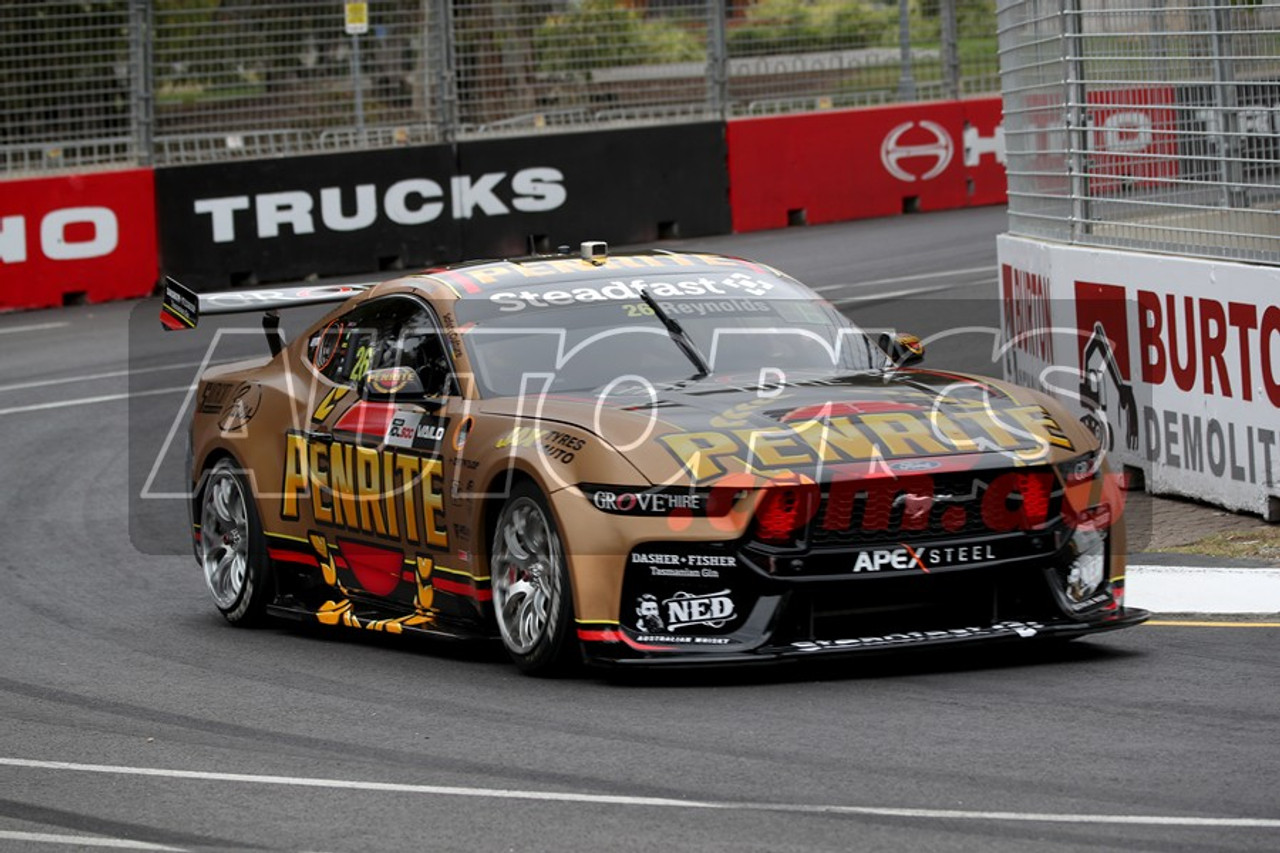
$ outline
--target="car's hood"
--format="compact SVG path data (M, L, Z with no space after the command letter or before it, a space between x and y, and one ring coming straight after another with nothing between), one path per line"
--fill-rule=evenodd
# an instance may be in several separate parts
M497 400L484 405L490 411L578 425L606 439L654 483L713 482L729 474L771 477L799 475L822 480L869 471L883 473L1036 464L1067 458L1091 447L1092 437L1056 403L1035 392L983 378L921 370L817 378L768 387L734 380L742 377L716 377L657 388L636 397L611 396L600 402L586 396L550 395L538 401Z

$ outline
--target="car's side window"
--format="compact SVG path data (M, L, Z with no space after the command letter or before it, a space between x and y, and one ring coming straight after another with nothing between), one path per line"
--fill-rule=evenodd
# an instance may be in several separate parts
M364 303L316 332L309 341L308 353L315 368L333 382L354 385L370 370L407 365L416 369L428 395L437 396L449 393L451 386L449 362L432 312L418 301L407 297L390 297Z

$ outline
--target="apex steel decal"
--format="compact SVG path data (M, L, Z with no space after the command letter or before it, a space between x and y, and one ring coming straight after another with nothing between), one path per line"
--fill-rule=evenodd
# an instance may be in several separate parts
M413 226L431 223L447 213L454 220L556 210L568 200L562 171L548 167L533 167L520 170L509 176L504 172L487 173L477 176L461 175L450 178L446 187L427 177L404 179L383 188L369 182L352 187L334 186L321 188L317 193L304 189L198 199L193 202L193 212L208 219L213 243L233 243L248 228L260 239L274 239L288 232L298 236L323 231L343 233L373 228L381 218L397 225Z

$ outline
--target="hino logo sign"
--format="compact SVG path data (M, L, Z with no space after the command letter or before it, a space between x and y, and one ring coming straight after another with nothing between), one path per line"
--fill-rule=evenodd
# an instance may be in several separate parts
M37 246L43 257L54 261L77 260L104 257L113 253L119 245L119 222L115 213L109 208L98 206L88 206L52 210L39 221ZM28 260L27 217L20 216L0 216L0 263L19 263Z
M447 212L453 220L465 220L480 216L502 216L513 211L527 213L551 211L561 207L568 198L562 171L548 167L531 167L509 174L502 172L453 176L445 186L429 177L403 179L383 188L369 182L351 187L333 186L321 188L317 193L304 189L198 199L193 202L194 213L208 217L213 243L233 243L245 227L250 227L259 239L279 238L285 231L298 235L313 234L320 230L332 232L352 232L372 228L381 217L397 225L412 226L434 222Z
M935 122L927 120L916 122L905 122L892 129L881 144L881 159L886 171L903 182L928 181L941 175L951 163L954 155L954 143L947 130ZM904 168L901 161L926 158L932 159L932 165L919 175ZM918 127L922 132L912 133L912 139L919 139L928 134L928 141L904 143L902 138Z

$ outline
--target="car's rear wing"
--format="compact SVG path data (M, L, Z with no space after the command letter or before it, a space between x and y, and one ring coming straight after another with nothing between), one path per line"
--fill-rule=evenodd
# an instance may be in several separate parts
M279 331L278 309L341 302L373 286L369 284L308 285L276 287L268 289L225 291L197 293L170 277L166 277L160 320L165 330L183 330L196 328L201 315L259 312L264 312L263 323L273 355L279 351L282 341Z

